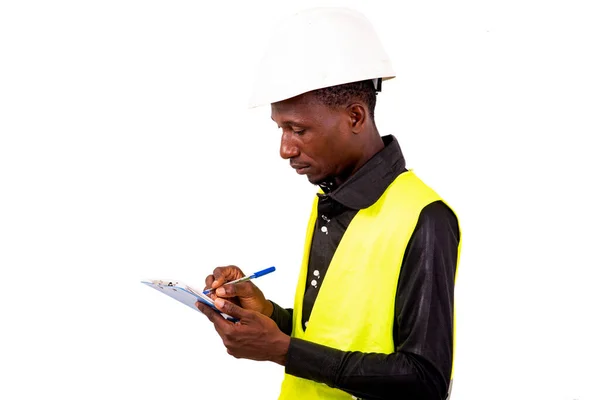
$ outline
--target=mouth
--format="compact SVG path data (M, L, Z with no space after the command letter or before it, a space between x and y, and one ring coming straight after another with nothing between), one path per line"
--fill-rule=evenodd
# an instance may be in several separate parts
M291 164L291 167L296 170L297 173L300 174L306 174L306 173L310 167L309 165L295 164Z

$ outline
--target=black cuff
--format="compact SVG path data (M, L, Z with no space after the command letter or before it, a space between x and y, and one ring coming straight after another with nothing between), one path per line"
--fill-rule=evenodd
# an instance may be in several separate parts
M291 335L292 329L292 323L293 309L285 309L281 307L274 302L269 300L273 306L273 312L270 318L274 321L282 332L288 335Z
M285 367L285 372L294 376L326 384L330 386L334 387L335 379L340 363L340 357L344 355L341 351L324 346L315 343L292 337L288 351Z

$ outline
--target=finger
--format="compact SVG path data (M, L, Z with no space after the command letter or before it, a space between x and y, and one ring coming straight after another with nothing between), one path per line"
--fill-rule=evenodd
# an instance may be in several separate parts
M223 267L218 267L213 271L214 280L211 285L212 288L216 288L221 286L225 283L231 281L241 278L244 276L242 271L236 266L231 265Z
M228 348L227 349L227 353L237 359L241 358L237 353L232 350Z
M214 288L222 286L226 282L238 279L237 272L237 267L230 265L231 266L217 267L213 272L214 280L211 284L211 287Z
M196 306L200 311L206 315L208 319L212 322L216 331L219 335L223 339L227 337L231 334L232 325L234 325L233 322L229 321L222 317L220 313L212 308L201 302L196 302Z
M218 319L216 318L220 318L222 319L221 315L213 309L205 304L199 301L198 300L195 304L199 311L203 313L210 321L214 323Z
M209 275L205 280L205 284L206 284L203 290L204 291L211 290L210 292L206 293L208 296L214 300L216 297L215 293L212 289L212 282L214 282L214 275Z
M229 301L225 300L221 298L217 298L215 301L215 306L222 312L236 318L240 320L245 319L252 319L254 316L254 311L246 310L239 306ZM231 325L231 322L227 321L223 318L227 322Z
M205 278L205 286L204 290L208 289L212 287L212 283L215 279L213 274L209 275Z
M225 285L218 287L215 291L216 295L220 297L226 298L235 297L253 297L255 293L253 283L249 282L241 282L241 283Z

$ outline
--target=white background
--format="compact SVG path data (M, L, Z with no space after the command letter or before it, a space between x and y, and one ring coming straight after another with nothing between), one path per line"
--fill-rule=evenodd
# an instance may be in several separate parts
M592 1L404 2L379 1L279 2L121 1L3 1L0 6L0 220L1 399L161 399L178 389L189 399L243 395L263 399L276 399L283 371L279 365L230 358L210 323L202 316L140 284L141 278L172 278L200 284L217 265L238 264L248 273L274 264L278 271L257 282L269 298L291 307L310 202L316 189L278 157L279 134L268 109L246 110L253 74L273 23L279 17L311 5L347 5L361 10L374 23L393 61L398 77L384 84L375 115L381 135L396 134L410 166L455 207L461 219L464 243L456 290L457 338L453 400L502 399L600 400L598 326L598 169L594 144L600 131L599 25Z

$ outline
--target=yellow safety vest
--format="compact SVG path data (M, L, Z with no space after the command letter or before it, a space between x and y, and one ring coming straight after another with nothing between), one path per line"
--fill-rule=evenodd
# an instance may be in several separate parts
M314 200L307 230L303 260L296 289L292 337L298 338L345 351L375 352L389 354L394 352L393 326L397 285L405 250L415 228L422 209L429 204L442 199L410 170L399 175L378 200L375 204L358 212L349 225L332 259L311 312L309 323L304 332L301 322L309 253L317 212L318 197ZM285 374L282 384L279 399L352 399L350 394L323 384ZM460 257L460 242L458 253Z

